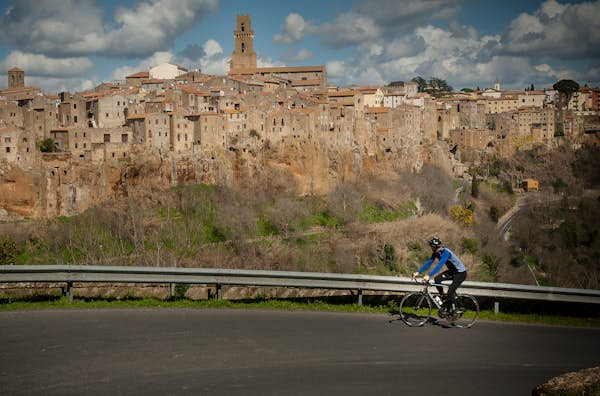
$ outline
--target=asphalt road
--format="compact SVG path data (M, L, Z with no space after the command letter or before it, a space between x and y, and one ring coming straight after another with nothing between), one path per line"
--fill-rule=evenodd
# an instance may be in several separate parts
M567 372L600 365L600 329L559 327L480 322L470 329L446 328L432 323L420 328L409 328L389 316L360 314L247 310L141 309L107 309L103 310L63 310L0 312L0 395L393 395L530 395L532 388L552 377Z

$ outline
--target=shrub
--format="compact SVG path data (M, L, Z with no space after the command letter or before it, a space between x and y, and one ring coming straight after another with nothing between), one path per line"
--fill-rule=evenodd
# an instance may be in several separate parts
M261 138L260 134L255 130L257 129L251 129L249 133L250 138L251 137L255 137L253 138L259 139Z
M500 257L497 256L492 253L484 253L482 256L482 261L486 270L487 274L495 280L496 280L498 273L500 261Z
M471 254L475 254L478 250L477 243L476 239L462 238L461 242L461 246L465 252L467 252Z
M473 211L460 205L454 205L449 208L448 214L451 220L465 227L470 227L473 223Z
M51 138L47 138L37 142L37 145L40 151L45 153L54 152L56 151L56 146L54 140Z
M257 221L257 229L260 236L270 236L279 234L279 230L277 226L272 223L267 219L263 218L259 218Z
M10 236L2 236L0 239L0 265L10 265L15 264L16 260L16 256L17 250L16 244Z
M471 191L471 195L476 198L479 196L479 181L478 181L476 176L474 175L472 179Z
M499 219L499 211L497 207L495 206L491 206L489 210L489 216L491 220L495 223L497 223Z
M394 246L386 243L379 247L379 259L389 271L396 272L398 271L398 267L396 263L395 250Z

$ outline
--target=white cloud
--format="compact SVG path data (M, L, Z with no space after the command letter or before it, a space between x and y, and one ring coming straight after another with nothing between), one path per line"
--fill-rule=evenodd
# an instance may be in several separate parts
M12 51L0 64L0 68L5 71L16 66L26 71L28 76L44 76L65 77L84 76L93 66L92 62L87 58L83 57L69 58L50 58L44 55L38 54L25 53L20 51Z
M305 35L315 32L315 27L313 23L305 21L301 15L296 13L291 13L287 15L283 29L283 33L274 35L274 42L287 44L297 42L304 38Z
M36 0L20 0L13 2L2 19L0 26L0 42L19 48L27 52L40 53L53 56L94 55L144 56L166 48L173 43L174 39L195 23L206 13L216 9L219 0L155 0L136 3L132 8L118 7L114 16L114 21L105 21L102 9L93 0L47 0L40 2Z
M293 55L292 60L297 62L301 62L306 60L312 58L314 54L309 50L304 48L298 51Z
M72 78L39 77L28 77L26 74L26 84L29 86L33 86L41 88L43 92L53 92L55 93L64 91L77 92L88 90L93 88L99 84L98 80L95 78L88 79Z
M362 43L378 38L382 32L381 27L370 17L365 15L350 13L344 13L335 18L332 22L321 26L317 29L322 35L322 39L327 46L338 49Z
M600 19L596 16L600 14L600 1L571 4L561 4L554 0L550 0L543 3L535 13L531 14L524 13L512 21L502 39L500 51L506 54L530 57L537 56L543 56L562 59L600 57Z
M159 64L167 62L169 63L173 63L175 58L173 54L167 51L159 51L144 59L139 62L135 65L126 65L119 67L113 71L109 78L110 81L120 81L125 80L126 76L142 71L149 71L150 68Z
M204 43L203 48L204 51L207 57L212 57L223 54L223 50L221 46L217 41L213 39L209 39Z

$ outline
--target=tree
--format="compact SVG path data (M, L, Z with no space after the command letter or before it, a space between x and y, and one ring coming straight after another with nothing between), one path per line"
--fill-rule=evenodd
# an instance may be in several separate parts
M460 91L467 93L469 93L473 92L473 89L469 88L462 88Z
M404 81L393 81L389 83L388 86L393 87L400 86L398 87L403 87L405 85Z
M454 89L444 80L439 78L433 77L429 80L429 86L430 84L432 90L434 91L443 92L450 92Z
M42 140L37 143L37 145L40 151L45 153L54 152L56 151L56 146L54 140L51 138L47 138L43 140Z
M416 82L418 85L418 92L424 92L427 85L427 81L421 77L419 76L418 76L414 78L410 81Z
M579 84L572 80L567 80L563 79L554 84L553 88L558 91L561 96L567 100L562 104L567 104L570 100L573 93L579 90Z

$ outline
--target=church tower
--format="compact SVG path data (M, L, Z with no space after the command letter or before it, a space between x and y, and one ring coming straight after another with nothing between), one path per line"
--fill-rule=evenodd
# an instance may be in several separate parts
M257 63L256 58L256 54L253 47L254 33L251 27L250 15L239 15L237 17L236 30L234 31L235 47L231 57L230 66L230 74L235 73L235 70L244 69L256 69Z
M8 70L8 87L9 89L16 88L22 88L25 86L24 81L24 74L25 74L23 70L16 67L11 68L13 69Z
M494 90L496 91L500 91L500 83L497 77L496 80L494 84Z

